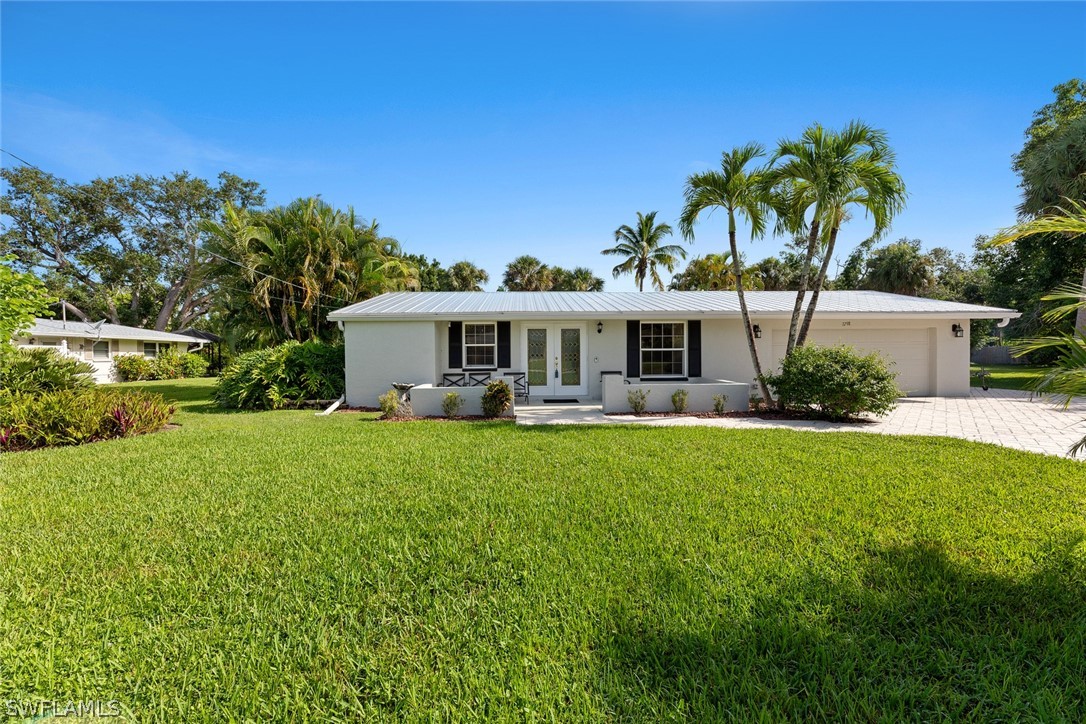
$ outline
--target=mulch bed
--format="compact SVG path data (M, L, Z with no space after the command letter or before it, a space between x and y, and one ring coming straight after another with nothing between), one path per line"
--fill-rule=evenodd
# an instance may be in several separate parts
M381 417L374 421L383 422L403 422L424 421L467 422L512 420L513 418L506 417L490 418L479 415L463 415L450 418L443 416L399 416L392 418ZM380 408L374 407L352 407L340 406L334 414L344 413L381 412Z
M773 409L764 410L730 411L721 415L714 412L651 412L635 413L631 412L605 413L608 417L663 418L668 417L690 417L704 419L735 418L754 418L766 420L811 421L838 422L854 424L869 424L875 421L864 418L850 418L842 420L830 420L823 417L792 411L785 411Z

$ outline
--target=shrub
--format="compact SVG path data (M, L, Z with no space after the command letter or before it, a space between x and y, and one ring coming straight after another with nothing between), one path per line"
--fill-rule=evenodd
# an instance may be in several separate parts
M672 394L671 399L674 413L681 413L686 411L688 403L688 391L683 388L679 388Z
M204 377L207 373L209 366L207 358L200 354L192 353L186 353L181 356L180 368L181 367L182 376L186 378L195 378Z
M718 394L712 396L715 415L724 415L726 411L726 405L728 398L728 396L724 394Z
M783 360L780 374L764 376L765 381L785 408L808 413L814 413L832 420L846 419L862 413L884 414L892 409L901 393L895 383L896 374L892 373L883 359L876 353L861 355L848 346L825 347L814 345L806 345L795 350Z
M446 417L452 418L457 415L463 404L463 397L458 393L454 392L450 392L444 395L442 402L442 410Z
M235 409L277 409L292 401L312 399L335 399L344 393L344 346L313 342L300 343L291 341L276 347L252 351L238 356L220 375L216 390L216 400L220 406Z
M91 376L94 370L92 366L78 359L61 354L59 350L44 348L17 348L0 342L0 390L16 393L37 393L91 387L94 383Z
M74 445L153 432L162 428L168 423L175 409L160 396L136 390L122 390L93 387L89 388L45 392L34 394L0 392L0 450L13 451L44 447Z
M641 389L635 389L629 391L627 395L628 404L634 414L641 414L646 410L648 391Z
M509 385L503 380L493 380L487 385L481 400L483 415L489 418L496 418L509 409L513 401L513 394Z
M378 405L385 417L390 419L403 416L403 408L401 404L400 393L394 389L390 389L386 392L378 397Z
M183 375L182 367L183 363L183 356L179 353L173 350L168 350L158 354L155 358L148 360L150 368L148 379L159 380L164 380L181 379Z
M123 354L115 357L113 363L114 369L120 381L134 381L151 379L151 360L139 354Z

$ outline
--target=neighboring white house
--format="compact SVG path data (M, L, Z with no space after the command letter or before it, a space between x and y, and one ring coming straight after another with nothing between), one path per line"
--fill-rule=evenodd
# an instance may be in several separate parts
M191 345L198 347L204 344L205 340L198 337L107 323L91 323L37 318L33 326L15 338L14 343L21 347L47 347L57 349L63 353L85 360L94 367L94 378L96 382L110 382L116 380L113 358L122 354L140 354L150 358L172 348L181 353L188 351Z
M728 393L729 407L742 408L754 375L735 292L409 292L386 294L332 312L329 317L343 328L346 348L346 397L351 406L370 406L395 382L445 389L477 386L490 378L508 375L526 383L531 400L602 400L606 411L626 409L626 392L634 385L652 389L649 409L667 409L673 389L682 386L691 393L691 409L704 408L714 393ZM960 396L969 394L970 319L1009 319L1020 315L1013 310L866 291L822 291L810 332L810 341L822 344L842 343L883 354L894 366L900 388L910 396ZM784 354L795 292L747 292L746 296L764 371L776 370Z

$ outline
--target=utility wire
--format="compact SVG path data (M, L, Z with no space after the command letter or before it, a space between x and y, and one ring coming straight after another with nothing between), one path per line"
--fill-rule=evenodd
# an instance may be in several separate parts
M91 193L88 189L74 185L63 179L42 169L12 152L0 147L0 152L5 153L21 163L48 176L69 189L84 194L105 204L112 207L122 213L128 213L128 209L123 208L105 198ZM251 272L268 278L296 289L308 295L314 292L301 286L248 266L242 263L204 248L200 248L202 252ZM316 296L322 296L343 304L352 304L353 302L321 292L316 292ZM132 208L152 225L156 225L156 221L136 207ZM279 301L290 302L290 300L279 298Z

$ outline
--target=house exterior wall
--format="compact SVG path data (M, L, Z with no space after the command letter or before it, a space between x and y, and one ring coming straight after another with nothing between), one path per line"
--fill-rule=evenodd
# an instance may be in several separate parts
M373 321L344 323L346 400L349 406L376 407L378 396L389 390L393 382L434 385L437 380L437 327L433 321Z
M906 391L913 396L965 396L969 394L969 319L923 319L888 315L814 320L810 338L820 344L846 343L861 350L880 350L894 362L902 378L923 386ZM344 323L348 404L372 406L393 381L439 386L442 373L449 371L449 321L349 321ZM754 371L740 319L707 319L702 321L702 379L754 384ZM585 318L588 399L603 399L602 374L613 370L626 375L626 320L610 318L603 320L603 331L597 334L597 319ZM764 372L778 371L788 335L788 318L755 318L751 321L761 327L762 337L756 341ZM492 374L526 371L521 340L525 325L557 323L544 320L511 320L510 366ZM965 337L955 338L951 330L955 322L965 329ZM897 358L881 346L897 343Z
M65 337L37 336L32 339L24 336L15 339L15 344L20 347L61 349L61 341L66 341L69 354L94 367L92 375L95 382L101 384L119 381L113 366L116 356L130 354L143 354L143 341L128 339L104 339L99 341L110 341L109 360L94 360L93 355L93 345L96 340L79 337ZM188 344L172 342L158 342L167 345L173 350L182 353L188 350Z

